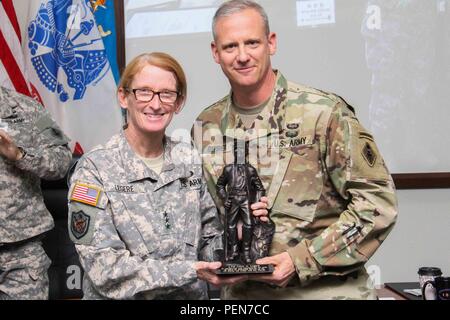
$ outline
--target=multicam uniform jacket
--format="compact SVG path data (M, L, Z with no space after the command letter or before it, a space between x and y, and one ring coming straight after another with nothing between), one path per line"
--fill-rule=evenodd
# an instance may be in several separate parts
M85 274L83 289L85 299L184 299L206 299L205 284L197 279L194 263L199 260L214 260L214 251L222 248L222 231L217 212L202 175L201 162L197 152L191 146L173 141L165 136L164 151L164 163L160 176L149 169L130 147L123 132L111 138L104 146L98 147L84 156L79 162L71 179L69 194L69 231L71 239L75 242Z
M287 251L294 262L297 275L290 284L305 291L312 281L332 275L342 276L359 270L378 248L391 230L396 220L397 208L394 184L372 136L364 129L355 116L353 109L342 99L335 95L289 82L278 71L273 94L265 109L260 113L250 128L245 129L238 115L231 107L231 94L204 110L195 122L192 132L194 141L201 154L209 189L217 206L223 209L223 204L215 193L215 185L225 165L233 162L233 138L249 140L249 162L257 169L269 199L270 214L277 227L270 251L271 255ZM244 292L255 284L248 283L239 286ZM333 297L332 293L322 297ZM348 297L356 297L349 292Z

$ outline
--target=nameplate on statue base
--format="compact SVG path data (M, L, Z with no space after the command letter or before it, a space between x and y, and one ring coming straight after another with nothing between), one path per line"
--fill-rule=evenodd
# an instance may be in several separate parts
M252 264L242 264L230 263L216 270L215 274L222 275L231 275L254 274L271 274L274 270L273 265L268 264L264 265Z

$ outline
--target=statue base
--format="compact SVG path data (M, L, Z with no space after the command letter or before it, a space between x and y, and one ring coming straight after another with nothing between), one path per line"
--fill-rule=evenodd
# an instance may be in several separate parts
M225 263L224 266L216 270L215 273L218 275L231 275L254 274L269 274L273 273L274 269L273 265L268 264L264 265L252 264Z

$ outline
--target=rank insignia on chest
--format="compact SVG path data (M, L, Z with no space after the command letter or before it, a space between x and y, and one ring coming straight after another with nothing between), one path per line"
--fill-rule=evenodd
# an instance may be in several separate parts
M362 154L364 158L370 167L373 167L376 161L377 157L377 156L370 144L367 141L364 146L362 152Z
M98 202L100 195L101 191L99 188L85 184L81 183L76 183L76 184L73 189L70 199L72 201L80 202L86 204L93 206L96 206Z
M167 212L164 212L164 221L166 229L170 229L171 227L169 218Z

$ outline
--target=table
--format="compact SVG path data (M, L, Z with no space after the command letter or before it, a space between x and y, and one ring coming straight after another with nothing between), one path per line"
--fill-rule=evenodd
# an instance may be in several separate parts
M396 283L386 283L376 291L380 300L422 300L422 297L403 292L403 289L410 289L419 288L419 282L400 282Z

